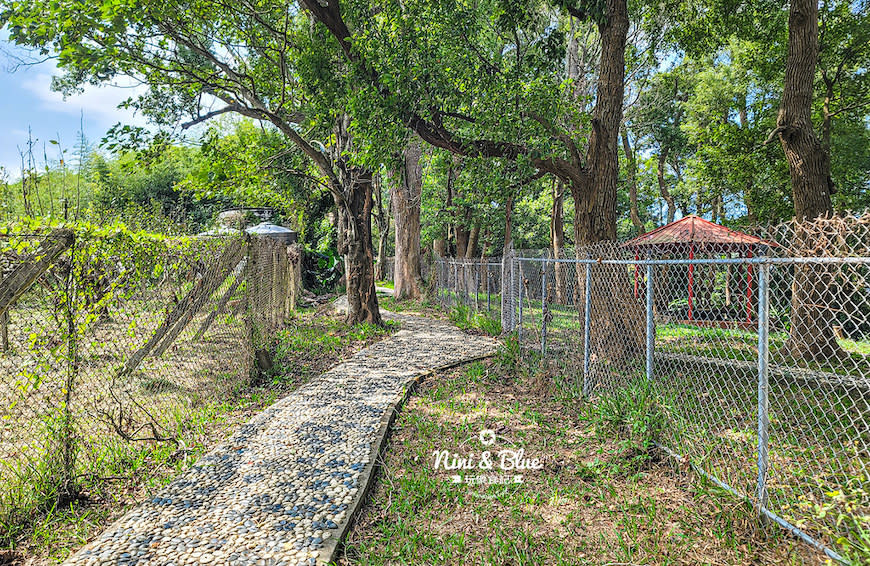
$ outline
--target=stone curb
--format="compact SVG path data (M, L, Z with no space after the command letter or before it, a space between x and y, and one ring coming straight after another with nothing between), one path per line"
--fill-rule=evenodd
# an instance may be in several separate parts
M359 479L359 489L348 509L345 521L339 525L333 537L324 542L316 564L326 566L335 564L345 539L365 505L365 500L375 485L377 473L381 469L380 463L386 450L392 426L401 409L417 388L426 378L449 369L492 357L495 354L485 354L424 371L416 376L406 385L405 390L383 417L378 431L378 435L374 440L370 453L369 462Z

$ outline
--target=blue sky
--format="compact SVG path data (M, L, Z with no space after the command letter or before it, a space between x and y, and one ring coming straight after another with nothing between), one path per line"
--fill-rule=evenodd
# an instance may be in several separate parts
M50 90L51 76L59 73L52 60L32 65L21 65L20 60L33 61L37 58L7 42L5 31L0 31L0 165L6 169L10 180L20 176L20 163L19 146L23 149L26 143L28 127L32 129L33 137L38 140L37 144L40 163L43 142L58 138L67 151L68 159L77 140L81 122L86 138L92 143L98 143L108 129L117 122L144 125L142 118L134 115L132 111L117 109L119 103L142 89L129 82L117 86L87 87L84 93L64 99L61 94ZM49 160L57 160L57 147L49 144L47 148Z

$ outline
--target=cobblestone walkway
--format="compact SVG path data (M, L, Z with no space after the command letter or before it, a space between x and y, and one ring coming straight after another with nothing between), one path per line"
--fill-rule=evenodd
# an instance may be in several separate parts
M363 480L370 476L372 447L381 440L384 419L391 413L407 387L417 376L432 370L493 353L496 343L492 339L466 335L442 322L416 317L396 315L403 327L395 335L368 348L294 392L240 427L234 436L208 454L149 501L138 506L68 560L67 565L132 565L177 566L199 564L259 565L312 565L324 562L335 538L349 520Z

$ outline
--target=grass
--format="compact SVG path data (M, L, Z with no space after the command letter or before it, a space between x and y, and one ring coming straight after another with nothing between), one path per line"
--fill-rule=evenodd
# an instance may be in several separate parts
M656 353L669 353L705 357L711 360L757 362L758 333L751 330L702 327L688 324L656 322ZM863 377L870 375L870 341L861 341L838 339L840 345L849 357L822 362L810 362L793 358L785 353L784 346L788 338L788 333L781 331L772 331L769 335L769 344L772 364L787 367L805 368L811 370ZM550 304L549 309L550 315L547 326L549 336L553 343L581 343L583 339L581 313L571 306ZM541 328L541 318L540 301L524 301L523 330L539 335Z
M623 406L602 411L562 393L567 378L546 364L519 363L509 348L490 361L476 363L427 379L399 414L372 498L346 539L338 564L671 564L822 563L815 553L780 530L758 531L754 514L741 503L647 448L649 441L661 432L661 423L648 422L632 436L624 427L636 421L632 411L644 411L658 403L648 391L639 389L621 401ZM542 469L523 471L523 484L484 487L450 482L453 472L435 468L433 453L440 450L478 455L485 449L476 438L481 428L496 431L499 450L507 445L541 461ZM644 457L638 458L637 446L642 446Z
M411 300L407 299L398 301L390 295L378 295L378 301L380 308L390 312L412 314L428 316L434 318L443 318L443 314L440 309L440 307L426 298Z
M463 331L477 331L490 336L499 336L502 332L502 328L500 319L492 317L484 313L474 313L470 307L464 305L458 304L451 309L448 316L451 322Z
M56 488L56 451L49 446L18 466L11 462L0 463L6 483L0 484L3 507L0 517L0 564L21 562L50 563L61 561L137 503L150 497L241 424L306 381L371 343L381 339L397 328L394 322L383 328L367 324L351 326L334 317L302 310L276 336L272 346L275 365L273 371L247 386L225 377L211 375L210 379L238 384L221 397L206 398L175 408L169 418L168 433L175 441L126 442L96 421L92 427L81 427L76 461L75 488L72 498L59 498ZM155 377L142 383L145 390L165 390L168 384Z
M350 326L337 317L320 315L311 310L298 312L285 328L277 333L273 344L274 368L268 377L274 385L291 384L298 385L334 366L343 358L375 341L379 340L398 328L397 322L388 321L381 327L366 323Z

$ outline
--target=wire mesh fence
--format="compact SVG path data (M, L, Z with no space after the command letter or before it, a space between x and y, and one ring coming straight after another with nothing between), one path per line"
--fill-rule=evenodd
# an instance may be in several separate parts
M43 235L0 235L0 374L0 522L12 526L30 512L74 497L83 477L98 475L133 446L167 440L183 448L191 432L190 423L213 404L249 383L256 351L267 350L270 337L282 324L293 303L299 258L293 249L270 239L216 238L165 239L157 236L123 233L112 235L57 229Z
M499 259L488 258L484 259L445 259L436 261L432 268L436 279L437 301L444 309L459 304L472 308L477 312L482 312L498 318L501 309L502 293L502 263Z
M601 244L556 255L550 250L520 250L500 265L508 307L501 317L505 331L514 330L523 348L561 365L577 390L592 398L627 390L639 382L650 383L668 414L669 422L660 443L669 453L755 505L763 517L780 524L836 559L863 561L870 558L870 269L870 215L780 225L763 231L752 242L729 246L700 242L669 246L644 246L634 242ZM439 262L437 291L443 305L463 304L479 309L466 272L482 269L463 262Z
M395 256L389 256L385 258L383 268L383 279L387 281L393 281L395 277ZM427 261L420 261L421 276L424 280L428 280L430 276L431 263ZM377 261L376 266L377 268Z

